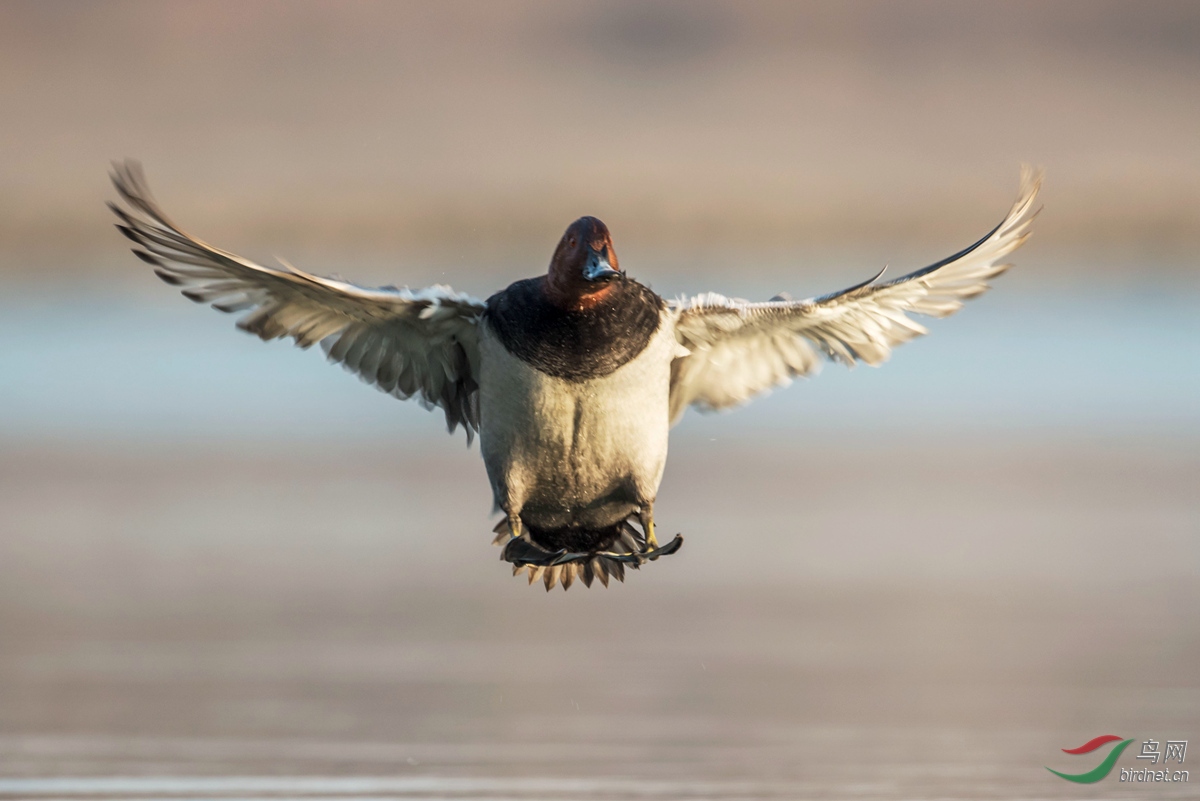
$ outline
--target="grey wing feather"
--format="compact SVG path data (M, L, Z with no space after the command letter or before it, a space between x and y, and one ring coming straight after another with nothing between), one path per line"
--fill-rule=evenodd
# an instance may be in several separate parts
M361 287L339 280L312 275L285 264L279 269L263 266L209 245L185 233L160 210L148 190L139 164L131 161L113 165L112 180L126 207L108 204L119 219L118 230L136 244L134 255L154 267L155 273L167 283L182 287L184 296L226 312L246 312L237 326L266 340L290 337L303 349L320 342L328 357L382 390L404 400L415 395L426 408L442 407L450 432L463 425L469 443L478 427L478 321L485 307L481 301L439 285L421 290Z
M711 293L672 303L677 339L688 353L672 362L671 419L677 421L689 404L707 411L735 406L798 375L808 375L820 368L821 356L852 366L858 360L876 367L888 359L893 347L928 332L908 314L945 317L959 310L965 302L989 289L988 280L1001 274L1010 266L1002 260L1027 239L1042 178L1041 171L1024 167L1018 198L1003 221L979 241L950 257L892 281L879 282L882 273L847 290L797 302L782 296L758 304Z

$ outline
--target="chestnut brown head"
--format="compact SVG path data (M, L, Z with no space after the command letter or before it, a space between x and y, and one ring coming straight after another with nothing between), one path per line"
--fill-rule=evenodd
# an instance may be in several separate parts
M607 296L625 280L625 273L620 270L610 234L604 223L597 218L586 216L578 219L569 226L559 243L551 260L546 287L549 297L560 306L582 310L591 307Z

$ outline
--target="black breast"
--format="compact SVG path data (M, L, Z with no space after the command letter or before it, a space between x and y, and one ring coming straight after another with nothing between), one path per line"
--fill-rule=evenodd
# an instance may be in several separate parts
M506 349L514 355L544 373L570 381L582 381L610 374L643 352L658 328L664 303L653 291L632 280L622 282L603 300L585 311L572 311L559 308L545 299L542 286L544 278L533 278L516 282L488 299L485 317Z

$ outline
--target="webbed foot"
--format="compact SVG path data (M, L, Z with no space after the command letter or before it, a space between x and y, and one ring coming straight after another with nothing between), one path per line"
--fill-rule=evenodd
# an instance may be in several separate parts
M530 584L540 579L548 591L560 583L565 590L578 578L589 588L597 577L607 588L610 576L624 582L625 565L637 570L644 564L675 553L681 548L684 539L678 534L665 545L661 546L649 536L644 538L633 525L626 521L621 524L620 534L608 550L586 551L574 551L563 549L552 551L540 546L528 537L513 537L504 542L500 559L512 563L514 577L526 570Z

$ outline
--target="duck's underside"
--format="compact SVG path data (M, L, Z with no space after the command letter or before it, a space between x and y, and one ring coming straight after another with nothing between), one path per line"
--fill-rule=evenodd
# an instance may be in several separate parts
M527 525L521 536L513 537L506 517L497 526L495 543L502 546L501 559L512 564L514 577L526 571L530 585L537 580L542 580L547 591L560 583L565 591L579 578L589 588L597 578L607 587L611 576L623 582L626 565L637 570L643 564L674 553L682 546L683 538L678 534L664 546L648 545L645 533L634 525L635 517L631 517L603 530L575 527L546 530Z

